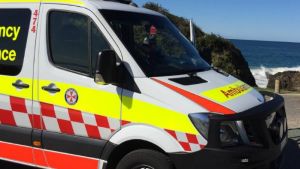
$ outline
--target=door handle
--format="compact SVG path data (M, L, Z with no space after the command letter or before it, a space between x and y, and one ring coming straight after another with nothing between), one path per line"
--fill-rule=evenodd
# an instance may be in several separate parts
M12 83L12 87L13 86L19 89L26 89L30 87L29 85L24 83L20 80L15 81L17 82Z
M52 83L47 86L43 86L42 88L43 90L48 92L51 93L57 93L61 91L61 89L57 88L55 84Z

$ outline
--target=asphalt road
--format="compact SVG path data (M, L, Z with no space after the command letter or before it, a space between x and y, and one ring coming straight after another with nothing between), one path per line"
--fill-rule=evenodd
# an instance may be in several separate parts
M283 95L283 96L285 100L285 104L287 115L289 128L300 128L300 94L289 94L287 95Z

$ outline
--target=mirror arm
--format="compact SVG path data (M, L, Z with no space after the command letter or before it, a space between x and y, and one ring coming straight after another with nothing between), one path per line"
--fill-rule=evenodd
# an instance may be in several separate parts
M105 82L102 75L99 73L95 73L94 81L98 84L107 85L107 83L105 83Z

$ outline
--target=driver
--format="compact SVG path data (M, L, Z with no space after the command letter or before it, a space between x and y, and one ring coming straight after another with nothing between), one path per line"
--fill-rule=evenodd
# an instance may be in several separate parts
M157 35L157 28L155 26L151 25L145 25L145 31L149 34L145 38L143 42L143 46L144 46L146 51L147 51L148 56L147 61L148 59L149 64L153 64L158 56L156 56L157 54L156 49L157 51L157 43L156 39Z

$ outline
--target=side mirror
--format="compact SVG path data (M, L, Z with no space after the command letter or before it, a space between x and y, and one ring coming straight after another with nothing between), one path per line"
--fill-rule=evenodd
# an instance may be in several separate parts
M116 83L117 67L117 60L115 51L111 50L105 50L101 52L100 52L97 60L95 72L95 81L96 83L109 84L114 84Z

